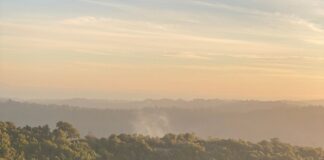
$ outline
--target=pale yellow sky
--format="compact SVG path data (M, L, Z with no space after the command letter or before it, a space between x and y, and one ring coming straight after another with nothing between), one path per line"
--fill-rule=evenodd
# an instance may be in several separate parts
M78 97L124 99L163 98L215 98L238 99L324 99L324 2L319 0L272 1L262 0L256 2L252 0L243 1L207 0L156 0L148 1L130 0L121 2L112 0L98 0L52 1L46 0L16 1L5 0L1 2L0 26L0 97L39 98L65 98Z

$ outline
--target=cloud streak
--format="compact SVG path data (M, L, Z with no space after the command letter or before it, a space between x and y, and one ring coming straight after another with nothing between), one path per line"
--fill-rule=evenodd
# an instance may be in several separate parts
M132 7L129 5L124 5L120 3L116 3L112 0L105 0L107 1L103 0L79 0L79 1L88 3L102 6L111 7L113 8L125 10L130 9L134 9L134 7Z

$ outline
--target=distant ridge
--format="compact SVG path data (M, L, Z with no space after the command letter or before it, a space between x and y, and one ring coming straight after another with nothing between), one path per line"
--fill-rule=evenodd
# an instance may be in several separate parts
M238 107L237 104L240 104L244 109L253 108L266 108L270 107L270 108L278 106L281 107L284 105L288 107L292 104L295 106L299 106L318 105L315 103L308 103L308 101L288 101L284 100L270 101L248 100L232 100L210 99L194 99L190 100L176 99L156 99L134 100L118 100L98 99L76 98L72 98L70 99L41 99L23 100L26 102L33 102L41 104L48 104L65 105L76 106L86 108L99 108L103 109L106 108L123 109L127 109L157 107L229 107L233 106Z
M70 123L79 128L82 135L92 133L100 137L112 134L125 133L140 133L155 136L159 136L169 133L195 133L199 136L204 137L212 137L227 138L244 139L255 142L265 139L277 137L287 142L298 145L317 146L324 146L324 128L323 124L324 120L324 108L315 106L311 107L301 107L304 106L285 102L239 101L207 100L184 101L170 100L151 100L143 101L110 103L110 105L119 104L110 108L78 107L74 105L57 105L53 104L49 105L29 102L22 102L11 100L0 101L0 121L10 121L15 123L19 126L29 125L35 126L48 124L53 127L57 121L65 121Z

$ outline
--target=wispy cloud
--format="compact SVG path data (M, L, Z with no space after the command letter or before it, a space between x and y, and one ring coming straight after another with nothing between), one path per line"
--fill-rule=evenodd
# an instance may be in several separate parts
M205 0L192 0L192 2L196 4L220 9L224 9L229 11L241 13L250 15L254 15L262 17L269 17L275 20L281 19L283 23L284 21L288 22L305 27L305 28L315 32L319 32L321 33L324 31L322 26L311 21L301 17L294 13L285 13L280 11L272 12L254 8L247 8L235 5L230 5L225 3L219 2L213 2ZM323 14L324 13L322 9L316 9L316 13L319 14Z
M111 7L124 10L130 9L134 9L135 7L128 5L122 4L122 2L121 4L119 0L117 4L116 1L115 1L111 0L78 0L80 1L93 4L98 5L109 7Z
M122 29L135 32L138 30L146 30L147 33L148 31L147 29L151 30L152 29L156 30L165 31L172 29L172 25L165 24L159 23L154 23L149 21L129 20L118 19L109 17L105 17L85 16L79 16L81 17L70 18L62 20L61 23L67 25L85 26L98 27L106 28L109 27L113 27Z
M291 17L290 22L291 20L291 23L295 24L300 25L312 31L322 33L324 32L324 29L319 26L321 25L316 24L305 19L300 18L295 16L289 16Z
M97 25L101 23L106 23L110 21L106 18L98 18L90 16L81 16L83 17L71 18L62 20L63 25L64 24L73 25L84 25L95 24Z
M259 10L248 8L246 8L234 5L230 5L225 3L213 1L213 2L205 0L191 0L191 2L195 4L204 6L209 7L221 9L223 9L236 12L252 14L259 15L270 15L268 14L270 13Z
M209 54L202 54L191 52L183 52L181 53L172 53L164 54L163 56L167 57L171 57L185 59L203 60L211 60L211 58Z
M320 46L324 45L324 38L322 39L306 39L305 41L308 43L319 45L322 45Z

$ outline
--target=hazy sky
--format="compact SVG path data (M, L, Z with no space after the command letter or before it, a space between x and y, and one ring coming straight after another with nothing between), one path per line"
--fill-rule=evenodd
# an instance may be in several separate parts
M0 97L43 98L60 98L79 97L123 99L154 98L218 98L241 99L315 99L324 98L324 0L319 0L0 0Z

